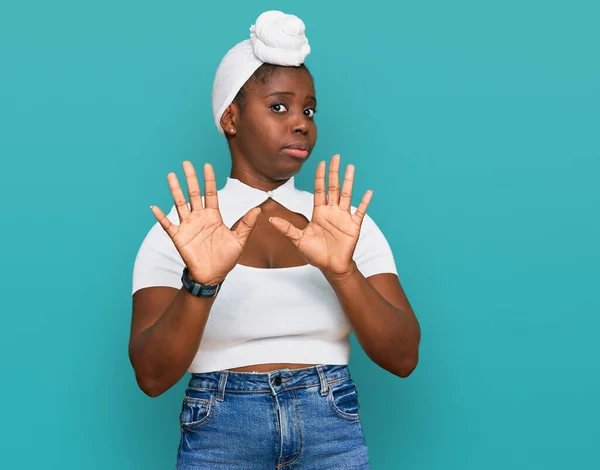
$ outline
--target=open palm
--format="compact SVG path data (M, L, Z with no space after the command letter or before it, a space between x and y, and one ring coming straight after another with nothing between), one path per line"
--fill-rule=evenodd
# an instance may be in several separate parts
M152 210L157 220L170 237L188 269L193 280L208 285L213 285L221 282L236 264L241 254L250 233L255 225L260 209L254 208L247 212L236 229L232 231L223 222L219 209L214 171L211 165L205 164L204 169L205 190L204 207L197 177L191 162L185 161L183 165L187 183L190 202L189 208L175 173L169 173L168 180L180 221L179 225L173 224L157 206L152 206Z
M288 221L277 217L271 217L270 222L296 246L303 257L311 264L322 270L335 274L343 274L350 271L352 267L354 251L358 240L363 219L372 196L372 191L367 191L356 211L351 214L351 203L355 169L353 165L348 165L346 169L343 186L340 194L339 174L340 160L339 155L335 155L330 161L328 194L325 185L326 162L320 162L316 170L314 204L312 219L304 230L300 230Z

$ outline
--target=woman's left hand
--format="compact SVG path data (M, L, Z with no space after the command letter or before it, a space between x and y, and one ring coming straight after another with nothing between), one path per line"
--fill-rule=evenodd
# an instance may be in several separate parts
M367 191L355 212L351 214L351 202L355 168L352 164L347 166L341 193L339 179L340 155L334 155L330 161L328 194L326 191L325 180L326 165L325 161L320 162L316 170L313 213L312 219L304 230L300 230L288 221L278 217L273 217L269 219L272 225L290 240L297 248L302 256L312 265L320 269L326 274L340 276L350 273L356 267L353 261L353 255L358 240L363 219L372 196L372 190Z

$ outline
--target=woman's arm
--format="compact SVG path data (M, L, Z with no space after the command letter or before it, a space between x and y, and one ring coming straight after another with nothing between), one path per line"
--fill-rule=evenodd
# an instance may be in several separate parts
M296 246L301 254L308 262L322 271L332 286L355 331L356 336L367 354L380 366L400 377L407 377L416 366L418 358L418 346L420 339L420 329L418 323L395 274L381 274L370 276L368 281L361 273L353 257L367 209L372 197L372 190L365 193L357 209L351 214L351 203L355 169L353 165L347 165L342 188L340 192L339 177L340 155L334 155L331 160L327 187L325 183L326 165L324 161L319 163L316 170L314 204L312 219L302 231L284 219L276 217L269 218L270 222Z
M379 274L365 278L354 264L351 272L342 276L325 275L336 294L352 326L357 339L368 356L381 367L400 377L407 377L416 367L418 360L418 351L421 333L419 323L395 274Z
M133 294L133 310L129 349L130 358L140 388L149 396L158 396L177 382L186 373L198 350L214 297L197 297L183 289L164 287L142 287ZM190 161L183 163L188 189L189 207L175 173L169 173L168 180L180 224L176 225L156 206L151 206L152 212L173 243L193 280L204 285L215 285L221 283L235 265L256 222L260 209L254 208L247 212L233 231L224 224L219 210L215 176L211 165L204 164L204 178L205 196L203 201L195 170ZM148 237L144 242L150 243L144 253L142 259L155 259L161 251L160 240L148 242ZM151 268L154 276L153 283L145 285L156 286L155 282L163 282L160 273L151 263L138 265L141 272ZM141 259L139 253L135 266Z
M214 297L197 297L183 289L178 290L170 287L151 287L138 290L133 296L133 310L129 348L129 355L139 387L149 396L155 397L163 393L179 381L186 373L198 350L211 307L214 302Z

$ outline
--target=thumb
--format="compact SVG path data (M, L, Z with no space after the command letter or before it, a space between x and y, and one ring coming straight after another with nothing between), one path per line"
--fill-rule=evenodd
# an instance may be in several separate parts
M241 244L243 246L244 246L256 223L258 216L261 212L261 208L255 207L246 213L238 225L233 232Z
M288 238L297 246L299 241L302 236L302 231L286 220L278 217L270 217L269 221L278 231Z

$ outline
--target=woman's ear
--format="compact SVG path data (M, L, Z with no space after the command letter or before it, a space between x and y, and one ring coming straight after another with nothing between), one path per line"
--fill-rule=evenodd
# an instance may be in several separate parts
M238 110L236 105L233 103L227 107L221 117L220 123L226 135L232 136L235 135L236 131L237 112Z

